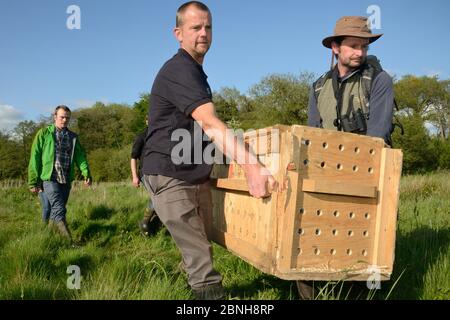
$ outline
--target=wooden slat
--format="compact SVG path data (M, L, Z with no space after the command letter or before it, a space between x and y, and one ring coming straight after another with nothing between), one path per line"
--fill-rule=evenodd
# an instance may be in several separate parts
M377 198L377 188L373 186L367 186L340 181L320 180L304 179L303 182L302 191L306 192L321 193L361 197L372 198Z
M382 175L380 175L380 195L377 207L377 216L373 255L374 264L379 265L386 265L392 270L394 259L397 216L397 212L399 196L399 189L402 166L402 159L403 155L402 150L383 148L381 167Z
M303 269L297 270L293 269L286 272L282 272L278 270L275 274L278 277L285 280L298 280L331 281L366 281L370 279L374 274L366 272L367 269L351 271L331 271L324 269L323 270L317 269L310 270L308 269ZM391 276L391 272L381 268L379 273L380 281L384 281L389 280Z
M275 263L270 255L266 252L261 250L256 246L234 236L233 234L214 229L213 232L213 236L212 240L219 244L241 258L260 270L264 272L272 274L276 271L274 269Z
M249 191L248 186L246 180L236 179L212 179L211 184L217 188L239 191L247 192Z
M222 179L211 179L211 185L215 187L221 189L231 190L245 192L249 192L247 181L242 179L224 179L220 178ZM274 191L269 188L268 192L272 193Z
M377 186L379 181L379 168L381 156L381 151L384 146L384 141L381 139L358 135L315 128L310 128L299 126L293 126L293 133L298 139L300 146L300 158L294 158L298 169L306 179L320 180L322 179L333 180L371 186Z
M289 170L280 170L279 182L284 184L286 189L279 197L279 202L277 208L278 225L277 246L275 253L277 260L279 270L289 270L293 267L295 254L298 249L294 245L296 238L296 234L295 230L298 229L298 221L296 213L297 207L297 200L302 194L297 192L300 184L298 172ZM285 147L281 154L281 169L287 168L289 164L294 162L294 155L299 153L298 143L294 143L294 136L291 134L282 135L282 143Z

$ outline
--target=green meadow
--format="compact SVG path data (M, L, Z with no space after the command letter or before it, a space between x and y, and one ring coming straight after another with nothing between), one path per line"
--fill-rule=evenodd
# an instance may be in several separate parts
M161 228L149 238L145 238L138 232L137 223L142 217L148 196L144 189L135 189L128 183L99 183L88 189L80 185L74 185L69 201L67 220L78 247L74 247L41 223L39 199L29 192L25 186L4 186L0 188L0 299L193 299L184 273L179 266L181 257L174 243L165 228ZM391 280L382 282L380 290L368 290L363 282L315 282L319 299L450 299L450 172L439 172L434 174L406 176L402 178L394 270ZM214 255L215 267L223 276L223 283L229 299L268 300L297 300L298 295L295 281L282 280L261 272L214 243ZM67 268L72 265L78 266L81 273L80 289L69 289L67 283L72 274Z

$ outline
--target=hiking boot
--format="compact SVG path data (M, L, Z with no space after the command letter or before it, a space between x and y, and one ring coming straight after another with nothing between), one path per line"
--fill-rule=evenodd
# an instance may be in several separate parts
M148 237L149 236L149 232L148 223L145 218L144 219L138 222L139 229L141 234L144 236Z
M72 242L72 238L66 222L64 221L60 221L56 222L52 220L50 220L49 225L49 227L56 231L62 236Z
M146 208L143 220L139 221L138 223L139 229L142 235L147 237L156 232L161 226L162 225L160 220L155 211L148 208Z
M225 300L226 298L226 294L224 289L221 283L217 283L215 284L207 285L203 287L199 288L192 288L192 290L194 294L196 300Z
M315 295L314 294L314 290L313 283L310 281L299 281L301 280L297 281L296 282L300 300L313 300Z

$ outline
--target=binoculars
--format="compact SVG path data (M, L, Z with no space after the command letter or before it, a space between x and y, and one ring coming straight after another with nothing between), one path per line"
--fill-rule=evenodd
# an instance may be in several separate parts
M336 121L340 126L344 132L349 132L354 133L363 134L367 132L367 127L366 118L361 109L358 109L356 112L352 110L352 118L350 118L347 114L342 116Z

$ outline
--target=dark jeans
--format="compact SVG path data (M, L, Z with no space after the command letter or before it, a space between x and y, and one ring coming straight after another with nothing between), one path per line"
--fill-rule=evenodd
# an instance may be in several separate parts
M41 205L42 209L42 218L43 222L48 222L49 218L50 218L51 206L49 201L47 197L44 192L39 192L38 195Z
M61 184L56 182L50 181L44 181L43 184L44 192L50 204L51 209L50 216L50 220L57 222L66 220L66 206L69 196L71 188L71 184L69 183L65 184Z

